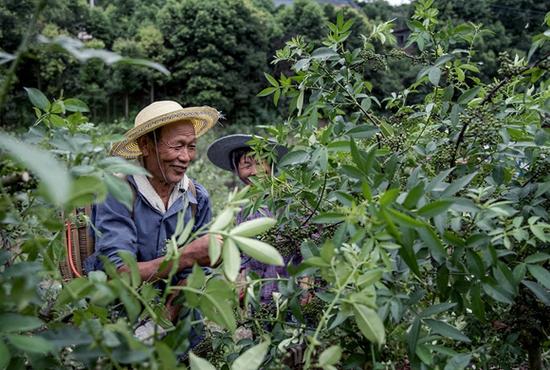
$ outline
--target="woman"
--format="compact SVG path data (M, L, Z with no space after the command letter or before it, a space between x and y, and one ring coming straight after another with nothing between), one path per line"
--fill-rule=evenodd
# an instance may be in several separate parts
M258 175L270 176L273 171L273 165L269 159L263 159L262 154L270 153L256 153L250 145L251 141L258 141L259 146L264 146L267 142L260 137L241 134L236 134L222 137L211 144L207 152L208 159L215 165L223 169L234 173L246 186L252 183L251 178ZM298 264L301 260L301 255L297 252L287 256L283 255L285 266L277 266L267 265L246 257L241 264L242 271L256 273L260 278L271 279L289 276L286 266L290 263ZM273 216L272 212L264 206L246 217L242 211L237 215L236 224L256 218ZM260 296L261 302L266 303L272 301L272 293L277 291L277 280L263 284ZM267 146L278 160L289 151L286 148L268 139Z

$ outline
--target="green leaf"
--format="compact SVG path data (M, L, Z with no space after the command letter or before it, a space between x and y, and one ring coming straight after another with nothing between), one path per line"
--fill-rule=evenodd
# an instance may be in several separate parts
M107 194L107 189L103 182L98 177L92 176L81 176L72 182L70 198L67 203L69 203L73 208L82 207L97 202L103 202Z
M485 306L483 301L481 297L481 288L479 284L475 284L471 289L470 292L471 298L472 310L475 316L480 320L485 320Z
M0 134L0 148L5 149L13 159L26 167L38 176L45 186L48 194L56 205L60 205L64 204L71 194L71 180L67 169L51 155L47 152L37 148L36 146L27 144L1 132Z
M479 92L481 87L477 86L473 88L466 91L459 97L457 102L462 105L466 104L474 98L476 97Z
M432 306L421 312L419 316L422 317L429 317L447 311L452 308L456 306L456 303L441 303Z
M232 208L225 208L220 215L216 217L212 225L211 225L209 229L212 233L213 232L219 231L227 227L229 224L234 218L234 212Z
M421 197L422 197L424 193L424 189L425 185L424 182L420 182L408 192L408 193L403 204L407 209L412 209L416 207L416 205Z
M110 194L116 199L127 207L127 209L131 211L133 208L133 204L135 195L127 181L116 176L109 174L105 174L104 181Z
M35 317L31 316L27 316L14 313L5 313L0 315L0 333L19 332L32 330L37 329L44 325L43 321Z
M262 363L269 349L270 341L266 341L252 347L247 350L234 361L231 367L231 370L257 370Z
M191 370L216 370L216 369L211 363L204 359L197 356L192 352L190 352L189 355L190 366Z
M472 356L469 354L458 354L454 356L447 362L447 363L444 369L445 370L462 370L466 368L470 362Z
M347 135L353 138L370 138L376 133L380 131L376 126L368 125L361 125L353 128L346 132L346 136Z
M342 351L341 347L337 345L333 345L324 350L319 357L318 364L319 368L328 365L333 365L337 364L340 360L342 355Z
M398 223L411 228L416 229L414 228L424 227L427 225L420 221L419 221L404 213L402 213L394 209L388 208L387 210L390 216Z
M529 264L527 267L532 276L535 277L538 282L548 289L550 289L550 272L542 266Z
M0 339L0 370L2 370L6 368L10 361L11 357L10 353L8 348L2 339Z
M124 263L130 270L131 282L132 287L137 288L141 283L141 278L137 264L135 255L129 251L123 250L119 250L118 253Z
M376 312L372 309L366 306L361 304L353 303L354 317L359 328L362 334L369 340L374 343L378 344L379 346L385 343L385 331L384 326L382 321Z
M425 217L433 217L445 212L450 208L453 203L453 200L437 200L430 203L418 210L418 214Z
M336 212L324 212L312 218L312 223L329 224L333 224L338 223L344 220L345 218L345 214L340 213Z
M296 101L296 107L298 111L297 115L300 116L302 113L302 111L304 100L305 89L300 89L300 92Z
M492 298L500 302L510 305L514 302L513 301L509 294L503 289L497 286L497 287L491 285L486 283L483 284L483 289L487 295L488 295Z
M380 198L380 203L381 207L386 207L393 203L398 196L399 194L399 188L388 189Z
M256 95L259 97L267 96L272 94L279 88L271 86L273 87L268 87L264 89Z
M477 174L477 171L475 172L460 178L454 181L445 189L441 195L442 198L447 198L452 196L461 190L473 180Z
M26 91L29 99L33 105L34 106L40 109L45 112L49 110L51 105L49 101L45 95L39 90L35 88L28 88L26 87L24 88Z
M222 249L223 265L223 269L224 273L228 280L234 282L239 274L241 261L240 257L240 253L237 247L234 242L231 238L226 238Z
M252 237L263 233L270 229L275 225L277 221L272 218L262 217L241 223L230 231L230 235L248 237Z
M441 75L441 69L437 67L431 67L429 70L428 74L429 80L433 85L438 86L439 86L439 83Z
M416 355L420 358L423 363L427 365L431 365L433 361L433 357L430 351L425 345L419 344L416 348Z
M216 278L208 280L208 281L200 303L200 310L205 314L207 318L228 329L232 334L236 328L236 322L231 302L234 298L234 292L228 282L222 279L214 279Z
M310 154L303 150L296 150L288 153L283 157L279 163L279 167L284 167L291 166L304 163L310 160Z
M239 236L232 236L232 237L242 251L246 254L255 259L259 261L267 264L279 266L283 266L284 262L282 257L276 249L270 245L264 242L255 239L247 238Z
M338 55L333 49L326 47L321 47L315 50L314 50L311 56L312 59L321 60L326 60L330 58Z
M70 98L63 101L66 110L70 112L89 112L89 109L87 105L82 101L78 99L74 98Z
M438 320L428 319L424 319L424 321L432 330L432 331L445 337L464 342L469 343L472 341L460 331L456 328L444 322Z
M209 236L209 250L208 248L209 253L210 265L212 266L216 265L220 257L222 250L222 248L217 239L215 235L211 234Z
M550 254L548 254L543 252L539 252L537 253L536 253L527 257L524 262L527 263L536 263L543 262L550 259Z
M522 283L533 292L538 299L543 303L548 306L550 306L550 295L546 289L540 285L534 282L526 280L523 280Z
M407 334L407 339L408 351L411 356L416 353L416 350L420 332L420 320L417 316L413 321L409 330Z
M134 174L149 175L149 172L142 166L129 162L123 158L117 157L107 157L101 160L97 163L103 168L105 172L120 175L132 175ZM122 176L116 176L120 178Z
M12 334L6 336L12 345L25 352L30 352L34 353L45 354L54 350L53 344L47 340L41 337L37 336L27 336Z
M439 263L443 262L446 256L446 252L444 247L437 234L433 231L431 227L426 226L422 228L417 229L419 235L424 242L426 244L435 260Z
M278 82L274 77L269 74L264 72L264 75L268 81L271 85L278 88L279 87L279 83Z

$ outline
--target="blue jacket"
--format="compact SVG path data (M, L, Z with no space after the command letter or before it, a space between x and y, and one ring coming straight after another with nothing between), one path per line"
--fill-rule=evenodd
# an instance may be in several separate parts
M89 271L102 269L102 264L99 255L106 256L117 268L122 266L123 262L117 253L121 250L126 250L135 255L138 262L150 261L166 254L166 241L174 234L177 222L177 214L184 209L184 202L178 200L163 214L151 206L144 196L139 193L134 179L128 175L128 181L134 192L133 210L128 209L113 197L109 195L104 203L93 206L92 222L97 231L95 235L95 253L85 260L85 270ZM196 190L196 197L187 189L188 202L197 204L193 233L211 221L211 208L208 193L202 185L194 182ZM187 224L192 216L192 210L190 205L185 211L184 220Z

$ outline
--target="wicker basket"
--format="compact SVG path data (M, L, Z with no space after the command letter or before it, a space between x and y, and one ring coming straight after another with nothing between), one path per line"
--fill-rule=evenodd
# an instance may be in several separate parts
M66 255L65 260L60 263L60 269L62 276L65 280L69 280L86 275L83 267L85 259L94 252L94 239L89 230L86 220L91 218L91 206L75 209L73 213L75 222L67 221L65 225L64 244Z

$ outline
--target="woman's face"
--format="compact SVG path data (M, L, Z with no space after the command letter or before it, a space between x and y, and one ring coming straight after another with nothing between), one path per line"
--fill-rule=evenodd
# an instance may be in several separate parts
M241 157L237 165L237 172L240 179L247 185L251 185L250 177L255 176L259 173L267 175L270 173L270 168L267 162L262 160L260 164L256 159L253 154L246 154Z

